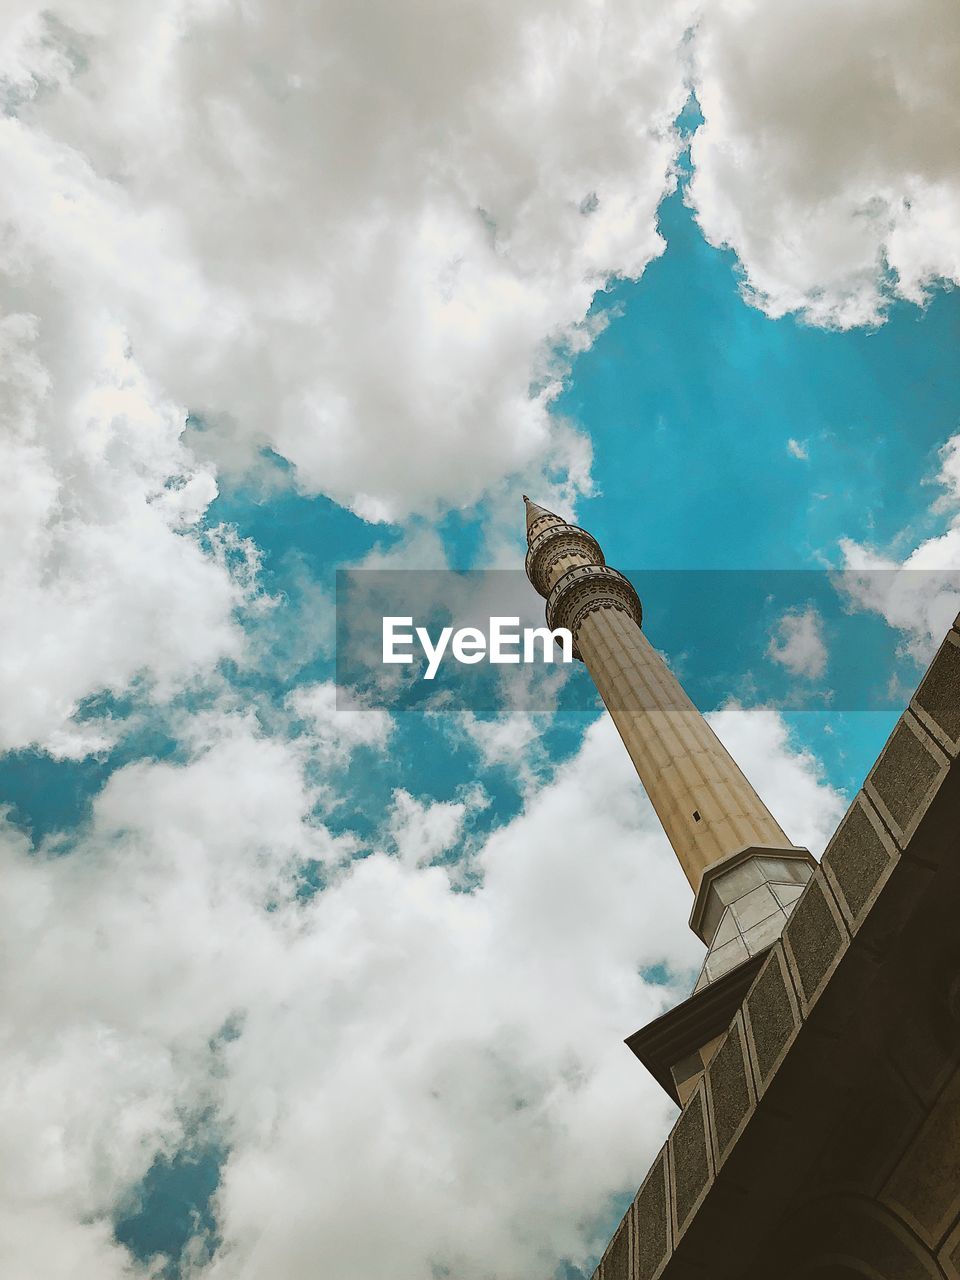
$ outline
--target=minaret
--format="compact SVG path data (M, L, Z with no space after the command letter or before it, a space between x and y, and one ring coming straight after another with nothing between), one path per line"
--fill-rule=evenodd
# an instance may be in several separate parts
M618 730L648 796L696 896L689 924L709 949L693 998L679 1008L686 1010L709 985L724 979L723 991L740 991L780 932L810 873L813 860L808 851L793 845L641 629L642 609L636 590L625 576L606 565L600 546L590 534L525 498L528 548L525 571L536 590L546 599L547 625L571 630L575 656L584 662ZM687 1020L687 1033L700 1043L682 1044L689 1062L669 1061L671 1087L663 1078L664 1062L649 1062L643 1037L665 1019L627 1041L673 1095L682 1101L695 1084L715 1040L727 1026L721 1021L728 1002L717 988L710 996L711 1015ZM669 1056L677 1051L673 1034L664 1050ZM707 1035L718 1018L723 1024Z

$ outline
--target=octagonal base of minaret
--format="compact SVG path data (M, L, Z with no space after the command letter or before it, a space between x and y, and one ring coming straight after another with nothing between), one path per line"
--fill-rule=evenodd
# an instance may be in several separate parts
M792 909L817 864L807 848L753 846L745 847L707 867L703 874L690 917L690 927L709 948L695 990L699 990L753 956L765 951L780 934Z
M709 948L691 997L627 1039L629 1046L675 1101L681 1106L697 1083L742 1000L767 951L781 933L816 864L808 849L793 847L751 846L737 851L705 868L691 914L690 926Z

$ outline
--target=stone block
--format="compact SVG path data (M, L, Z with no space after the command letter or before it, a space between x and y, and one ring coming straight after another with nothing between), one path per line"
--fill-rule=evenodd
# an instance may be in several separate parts
M616 1233L613 1237L601 1262L601 1271L603 1280L631 1280L630 1254L631 1214L629 1210Z
M708 1191L714 1176L712 1147L708 1132L705 1087L702 1079L678 1119L668 1140L672 1192L673 1228L677 1241L682 1236Z
M795 1037L801 1022L797 1000L789 974L782 942L778 942L771 950L747 994L744 1005L749 1050L758 1096L762 1096L780 1065Z
M746 1125L756 1103L756 1095L747 1050L745 1024L741 1010L737 1015L711 1061L706 1077L708 1109L716 1170L720 1169Z
M803 1015L807 1016L826 986L849 943L849 934L824 874L820 870L810 881L797 903L783 932L783 942L790 966L796 979L796 989Z
M896 845L884 827L879 815L862 791L855 799L825 851L821 866L835 894L852 935L856 934L898 861L899 855Z
M900 719L867 778L864 789L902 849L907 844L946 775L949 767L949 759L908 710Z
M919 685L910 704L911 710L951 756L956 757L960 748L960 638L954 630L947 635Z
M672 1234L667 1149L665 1145L656 1158L634 1201L635 1280L657 1280L669 1259L672 1249Z

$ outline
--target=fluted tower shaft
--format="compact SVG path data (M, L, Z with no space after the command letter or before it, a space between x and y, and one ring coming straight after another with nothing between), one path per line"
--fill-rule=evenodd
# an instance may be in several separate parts
M792 849L789 839L641 629L642 609L636 591L624 576L606 566L602 551L592 535L527 500L527 576L547 602L547 617L550 627L566 626L573 635L575 654L585 663L625 745L646 792L694 891L698 890L706 868L746 848Z
M641 603L629 579L607 566L598 543L590 534L527 500L527 575L545 600L548 626L571 631L574 654L586 664L695 894L690 926L708 948L693 993L682 1005L631 1036L629 1045L681 1106L690 1098L763 957L779 936L813 869L812 855L791 842L643 632Z

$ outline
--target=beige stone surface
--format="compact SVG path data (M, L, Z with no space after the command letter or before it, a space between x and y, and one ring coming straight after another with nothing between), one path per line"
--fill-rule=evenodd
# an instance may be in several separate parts
M617 595L610 578L570 578L571 571L604 566L604 557L592 536L527 501L528 577L540 593L549 599L559 584L577 587L577 601L568 608L573 617L574 642L618 730L645 789L694 891L706 866L749 845L790 847L790 841L640 627L638 599L634 610ZM624 579L623 593L636 593Z
M705 867L747 845L789 846L790 841L660 656L634 621L617 610L601 610L584 618L577 637L578 647L691 885L696 890Z

